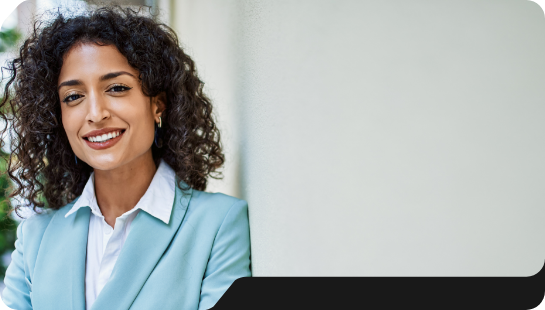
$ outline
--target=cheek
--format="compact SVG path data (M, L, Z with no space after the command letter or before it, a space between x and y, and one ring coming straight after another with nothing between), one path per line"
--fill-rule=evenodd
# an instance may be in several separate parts
M130 129L130 139L125 141L130 144L126 146L132 151L130 152L140 153L150 148L153 142L155 131L153 115L149 108L149 102L147 97L138 98L133 98L127 104L119 105L119 109L113 110L112 111L120 120L127 124Z
M155 130L153 116L147 113L145 113L140 115L136 118L134 118L133 125L136 130L134 131L135 135L135 142L143 147L149 147L152 145L147 145L152 143L154 138Z
M84 123L85 115L82 116L80 109L69 108L65 109L61 108L61 115L63 127L67 137L70 145L74 153L80 158L84 157L81 143L78 143L78 135Z
M72 140L77 133L79 128L80 128L78 118L76 113L74 113L68 109L61 109L62 119L63 126L69 140Z

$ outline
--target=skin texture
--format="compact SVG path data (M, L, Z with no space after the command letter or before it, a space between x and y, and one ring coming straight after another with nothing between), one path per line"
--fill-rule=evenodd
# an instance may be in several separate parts
M143 93L137 70L130 66L127 59L112 45L99 45L92 43L82 43L74 46L65 54L58 81L63 126L71 146L78 159L85 162L94 169L97 202L106 221L110 226L114 227L116 218L133 208L144 194L149 186L157 168L153 160L151 147L153 143L155 126L165 108L164 94L150 98ZM96 150L88 146L83 136L94 130L99 130L105 128L117 128L125 130L120 140L114 145L106 149ZM125 72L115 77L104 79L105 75L115 72ZM66 81L77 81L67 85Z

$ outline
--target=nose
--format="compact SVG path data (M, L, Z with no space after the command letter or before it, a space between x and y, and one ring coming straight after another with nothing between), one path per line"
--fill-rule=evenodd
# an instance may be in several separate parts
M91 93L88 97L88 111L86 119L89 123L97 123L110 118L110 114L106 100L101 96L95 93Z

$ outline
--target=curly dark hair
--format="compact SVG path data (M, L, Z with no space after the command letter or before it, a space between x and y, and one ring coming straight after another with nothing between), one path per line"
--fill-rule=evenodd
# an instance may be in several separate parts
M217 170L224 162L219 132L214 120L211 101L203 92L204 83L198 78L194 62L181 48L176 34L170 27L142 14L142 9L123 8L118 6L106 6L69 16L58 11L53 18L35 23L30 37L24 41L17 55L3 70L8 70L10 76L4 88L4 95L0 105L0 114L6 124L1 133L6 133L9 127L14 134L8 166L8 173L14 184L10 197L23 197L37 213L42 208L58 209L80 196L93 168L83 162L76 161L62 124L60 101L57 89L58 78L63 62L63 55L77 43L90 43L115 46L127 59L130 65L138 70L143 91L146 96L154 97L164 92L166 96L166 109L163 113L163 148L152 147L153 158L157 164L161 158L172 167L178 178L194 189L205 190L208 177L221 178L221 173ZM22 206L17 206L15 210L16 214Z

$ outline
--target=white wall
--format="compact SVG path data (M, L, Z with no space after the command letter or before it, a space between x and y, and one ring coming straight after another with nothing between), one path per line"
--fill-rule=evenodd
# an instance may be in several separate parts
M406 0L326 1L308 0L286 1L185 0L171 2L173 24L188 52L193 56L216 106L225 139L228 161L223 182L214 182L210 189L241 197L249 201L254 276L529 276L540 270L545 260L545 161L545 15L537 4L523 0L462 0L440 1Z
M217 180L211 179L207 190L215 192L221 192L237 197L241 197L239 165L240 149L240 131L238 112L239 105L237 77L238 46L235 42L238 36L238 28L235 24L238 14L236 0L214 1L193 1L181 0L170 2L170 16L174 19L169 23L176 31L184 49L195 60L200 77L205 83L205 93L213 100L215 113L221 133L221 137L226 155L226 161L223 171L224 176L223 180Z

